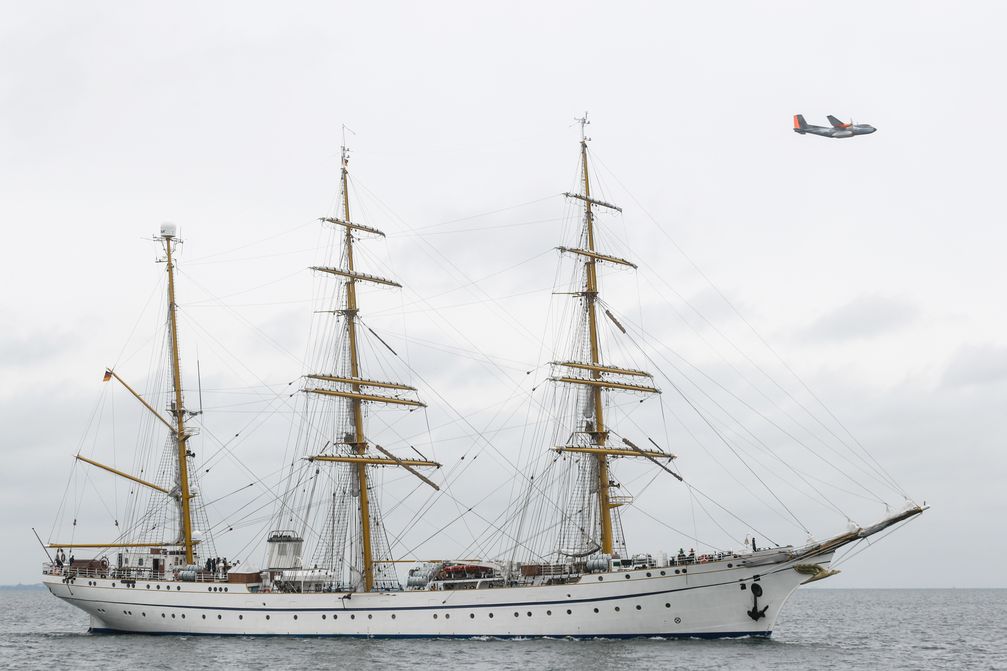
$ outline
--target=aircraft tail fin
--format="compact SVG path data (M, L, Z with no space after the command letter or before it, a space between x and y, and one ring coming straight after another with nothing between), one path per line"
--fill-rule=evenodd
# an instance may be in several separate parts
M846 128L850 126L850 124L842 122L841 120L832 115L828 115L827 118L831 125L835 128Z
M806 132L807 124L802 114L796 114L793 118L794 126L793 130L798 133L803 134Z

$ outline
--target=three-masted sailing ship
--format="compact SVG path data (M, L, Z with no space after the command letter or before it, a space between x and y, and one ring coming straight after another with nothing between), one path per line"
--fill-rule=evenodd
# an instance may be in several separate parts
M873 525L800 546L748 547L706 555L628 554L620 517L629 500L620 491L612 467L622 459L639 460L682 480L670 466L674 455L656 446L642 447L614 431L607 398L612 394L659 395L652 373L607 359L599 320L614 319L599 298L601 268L636 265L599 246L597 211L620 209L592 194L588 142L581 119L579 191L564 194L580 208L580 239L558 249L577 264L572 346L565 357L550 363L552 384L563 390L555 413L564 417L548 449L575 469L551 557L525 563L509 557L451 558L417 563L400 582L375 492L377 467L398 469L435 490L438 464L417 451L404 457L377 443L369 431L368 417L382 408L422 408L416 387L368 374L361 356L361 288L370 285L399 287L397 281L361 271L355 253L358 244L384 233L351 218L348 150L342 152L340 214L322 220L336 241L333 262L311 268L331 284L321 355L303 375L298 452L292 471L307 462L314 472L330 469L310 487L294 486L279 494L275 526L266 538L265 564L252 571L217 560L188 442L194 431L183 391L176 309L175 251L178 241L175 226L163 225L160 235L167 275L167 354L171 394L165 408L158 407L110 368L104 377L125 386L163 436L162 469L155 475L138 475L78 454L78 461L125 479L148 497L119 538L108 542L53 539L47 546L57 554L44 566L43 582L53 594L89 614L91 631L195 634L402 637L709 637L769 635L787 598L801 585L833 574L830 564L837 550L923 512L915 503ZM313 539L288 511L303 510L310 495L326 507Z

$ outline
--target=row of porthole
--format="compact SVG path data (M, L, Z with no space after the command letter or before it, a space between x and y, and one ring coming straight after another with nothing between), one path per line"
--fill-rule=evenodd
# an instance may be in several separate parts
M688 569L683 568L681 569L674 569L674 574L687 573ZM654 577L652 572L648 572L644 575L648 578ZM665 576L668 574L664 569L659 572L661 576ZM631 579L632 575L630 574L625 574L624 577L626 579ZM602 581L606 578L603 576L598 576L598 581ZM730 563L728 566L731 567Z
M222 587L216 587L210 586L212 587L208 587L208 591L215 592L224 591L222 592L227 592L229 588L225 587L221 588Z
M206 591L220 591L222 590L227 591L228 587L206 587ZM123 587L135 587L137 583L133 582L123 582ZM94 587L98 586L98 580L88 580L88 585ZM181 591L182 586L176 583L175 588L177 591ZM163 587L169 591L171 590L171 585L166 585ZM161 589L161 585L155 585L157 589ZM111 586L117 586L114 581ZM150 585L148 584L146 589L150 589Z
M621 612L621 607L615 605L614 612ZM642 610L642 605L636 605L635 608L638 612ZM132 615L132 611L122 610L125 615ZM572 615L573 611L567 608L566 615ZM545 615L552 616L552 610L547 610ZM533 612L529 611L526 614L528 618L533 616ZM445 612L444 619L450 619L450 614ZM476 613L470 613L470 618L473 619L476 617ZM514 617L519 617L521 613L514 611ZM493 612L487 614L490 619L494 618ZM593 612L597 614L600 612L598 608L594 608ZM332 619L337 620L339 615L333 614ZM671 607L671 603L665 603L666 609ZM392 613L390 619L396 619L396 614ZM432 619L438 619L438 614L434 613ZM325 620L328 617L322 613L321 619ZM350 614L350 619L355 620L355 614ZM373 614L368 614L367 619L373 619ZM271 616L266 614L264 619L270 620ZM238 619L243 621L243 615L239 614ZM298 615L294 614L293 619L298 621ZM176 616L173 612L170 616L173 620ZM216 619L221 620L222 615L218 614ZM186 615L182 612L181 619L185 619ZM166 613L161 613L162 618L166 618ZM146 618L146 613L142 611L141 615ZM206 620L206 615L202 614L202 619ZM106 612L99 608L99 612Z
M674 574L687 573L688 569L686 567L681 569L674 569ZM649 578L653 577L653 572L647 572L645 577ZM667 574L666 570L662 570L659 572L661 576L666 576ZM733 568L733 563L728 563L726 568ZM631 574L626 574L625 576L626 580L631 578ZM598 576L599 581L603 581L605 576Z

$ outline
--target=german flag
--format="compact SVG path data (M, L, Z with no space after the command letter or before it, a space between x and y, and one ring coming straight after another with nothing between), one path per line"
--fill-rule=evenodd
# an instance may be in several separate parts
M103 382L108 382L112 377L112 373L110 370L106 369L104 373L103 380Z

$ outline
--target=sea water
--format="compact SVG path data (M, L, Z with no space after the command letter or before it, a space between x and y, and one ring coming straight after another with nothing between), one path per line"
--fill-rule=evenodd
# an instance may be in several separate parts
M880 670L1007 669L1007 590L882 590L800 589L787 604L771 639L687 640L405 640L314 638L116 635L88 635L88 617L40 589L0 589L0 668L64 670L86 669L228 669L232 668L394 670L446 669L543 671L562 669L621 671L735 669L847 669Z

